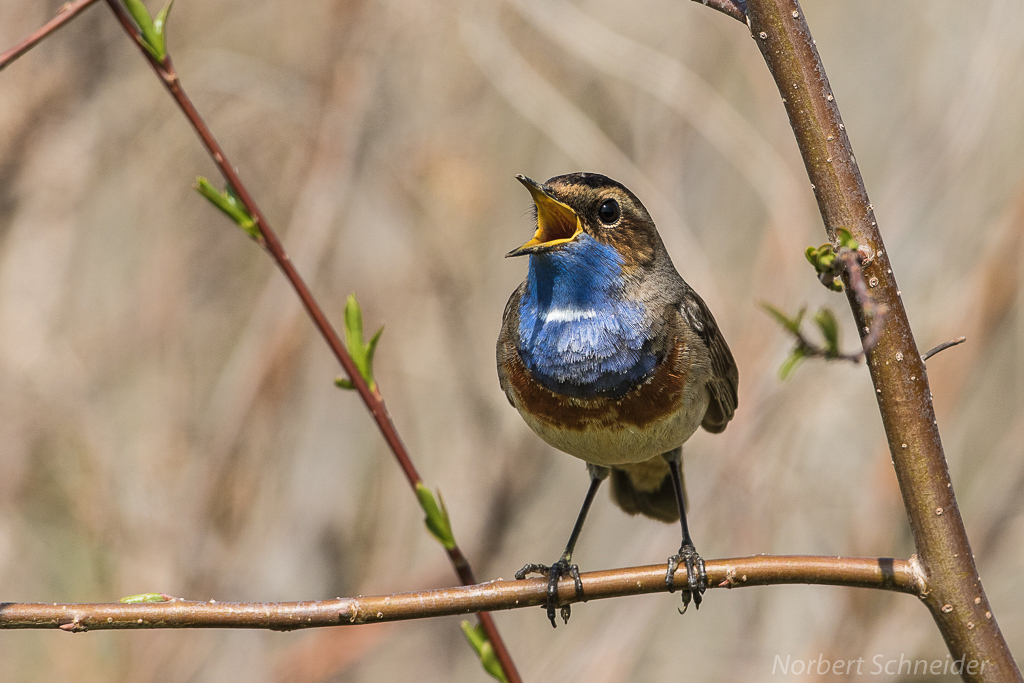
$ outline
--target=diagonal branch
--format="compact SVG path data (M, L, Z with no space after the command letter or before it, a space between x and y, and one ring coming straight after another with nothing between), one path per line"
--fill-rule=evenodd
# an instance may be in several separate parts
M864 276L873 282L872 298L888 310L884 333L866 354L893 462L920 561L930 584L924 599L953 656L989 662L987 680L1022 680L984 593L952 487L939 434L927 377L856 160L823 66L797 0L747 0L749 28L780 91L830 239L836 243L836 229L846 226L862 248ZM863 342L871 315L854 294L848 272L844 275L848 298ZM966 680L982 680L965 672Z
M374 623L466 614L482 610L506 610L547 604L547 578L526 580L496 580L484 584L391 595L289 603L229 603L175 599L165 602L131 604L111 603L90 604L0 603L0 628L38 629L57 628L72 632L119 629L206 628L243 628L281 630ZM886 558L839 558L832 556L760 556L706 561L709 587L720 588L791 584L811 584L873 588L918 595L928 593L923 577L915 561ZM581 573L585 600L665 592L666 564ZM561 605L580 601L571 579L565 579L558 588Z
M747 23L747 17L746 0L693 0L704 5L721 12L745 24Z
M399 436L378 389L369 387L337 333L301 276L296 270L279 239L217 141L183 89L169 56L159 59L150 52L131 18L117 0L106 1L126 32L134 41L192 126L225 179L253 219L258 232L257 240L272 257L292 286L313 322L348 376L350 381L368 409L414 491L422 480ZM491 616L481 611L478 618L509 681L517 683L520 679L510 655ZM462 585L477 584L470 564L458 545L445 549Z
M56 16L34 32L23 39L16 45L0 55L0 70L2 70L28 51L45 38L68 22L97 0L75 0L62 5Z

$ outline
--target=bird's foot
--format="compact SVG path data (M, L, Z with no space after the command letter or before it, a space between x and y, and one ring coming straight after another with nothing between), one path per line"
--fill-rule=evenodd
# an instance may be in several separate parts
M525 579L529 574L540 574L548 577L547 601L546 605L547 615L553 627L556 627L555 612L559 606L558 591L558 582L560 578L568 576L574 580L576 596L582 598L583 594L582 583L577 565L569 563L569 559L563 556L560 560L550 566L541 564L528 564L514 574L517 580ZM564 623L567 623L570 615L570 605L560 605L559 611Z
M703 594L707 587L707 579L704 562L691 543L685 541L678 554L668 558L668 571L666 577L666 582L669 592L674 592L675 586L674 576L676 571L681 565L685 567L687 575L687 586L683 589L681 614L685 613L692 599L695 607L699 609Z

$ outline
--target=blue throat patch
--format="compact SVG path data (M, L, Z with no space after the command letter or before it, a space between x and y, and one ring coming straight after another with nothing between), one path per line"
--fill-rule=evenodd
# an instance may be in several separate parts
M601 244L585 233L554 251L531 254L525 290L519 306L519 353L527 369L544 386L555 393L580 398L588 398L603 394L615 397L623 395L653 372L657 363L650 325L645 320L641 304L622 300L622 258L613 247Z

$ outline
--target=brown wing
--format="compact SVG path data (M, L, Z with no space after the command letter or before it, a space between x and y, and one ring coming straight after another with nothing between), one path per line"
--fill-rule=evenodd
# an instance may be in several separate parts
M510 404L514 406L511 389L506 370L506 362L512 354L516 353L513 338L514 331L518 325L518 310L516 306L521 299L526 284L524 281L510 296L504 310L502 318L502 326L496 344L496 354L497 368L500 386L505 393Z
M710 401L701 426L710 433L721 433L733 416L737 406L738 370L733 356L710 311L699 295L690 290L684 295L681 311L695 333L705 344L710 354L712 373L708 386Z

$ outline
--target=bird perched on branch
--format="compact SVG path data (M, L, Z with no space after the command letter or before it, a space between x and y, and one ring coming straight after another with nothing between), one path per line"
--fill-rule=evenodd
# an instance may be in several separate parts
M550 445L585 461L592 481L564 552L554 565L528 564L515 575L521 579L533 572L549 576L547 614L554 627L558 579L572 576L578 597L583 587L571 556L588 511L601 482L610 475L613 499L624 511L668 522L681 521L682 541L678 554L671 556L665 583L673 590L675 570L683 565L688 578L683 594L683 612L691 600L699 607L706 584L705 564L695 549L687 529L681 457L683 444L699 426L714 434L724 430L737 407L738 367L706 304L677 273L651 217L639 199L623 185L600 174L577 173L553 177L542 185L522 175L516 176L535 200L537 228L533 238L507 255L529 257L527 278L508 299L497 344L497 365L501 388L529 426ZM563 604L560 615L567 622L570 607Z

